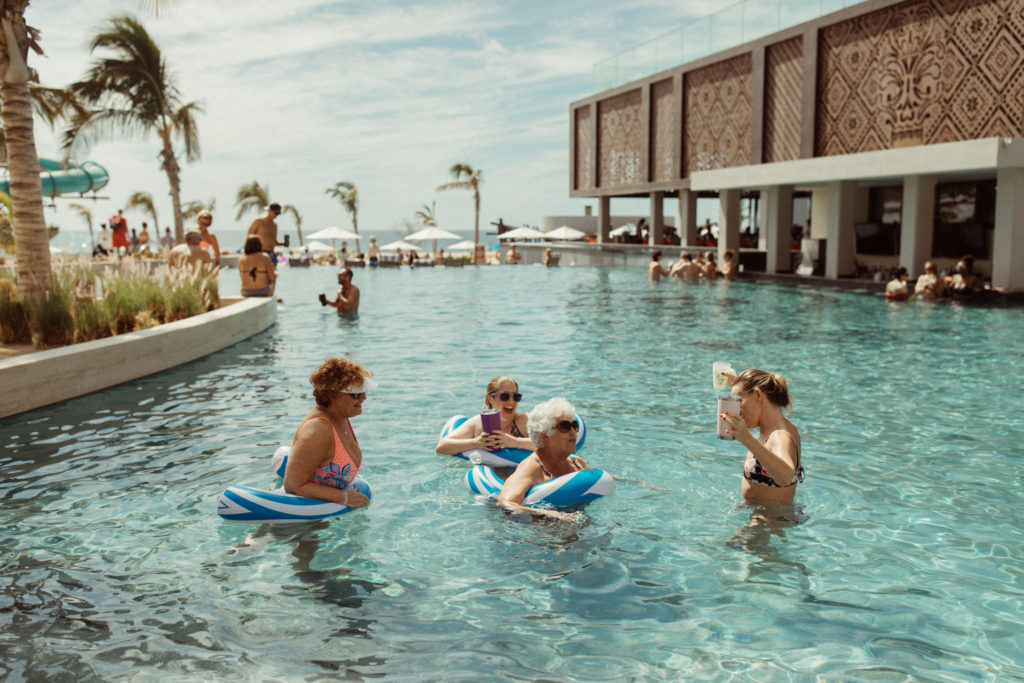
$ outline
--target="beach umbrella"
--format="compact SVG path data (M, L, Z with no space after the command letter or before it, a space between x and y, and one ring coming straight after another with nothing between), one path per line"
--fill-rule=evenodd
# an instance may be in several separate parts
M359 235L355 233L336 226L330 226L307 236L307 239L318 240L337 240L360 239Z
M473 251L475 244L472 240L464 240L450 245L446 248L448 248L449 252L462 251Z
M441 239L460 239L460 236L435 226L429 226L405 237L408 240L433 240L433 253L437 253L437 242Z
M379 247L381 251L395 251L399 249L407 251L417 251L421 248L404 240L398 240Z
M552 240L577 240L585 238L586 234L579 230L564 225L549 232L545 233L545 238Z
M333 247L323 242L317 241L311 241L306 246L310 252L333 252Z
M529 239L542 239L546 237L544 233L529 227L520 227L499 235L499 240L515 240L520 239L524 240Z

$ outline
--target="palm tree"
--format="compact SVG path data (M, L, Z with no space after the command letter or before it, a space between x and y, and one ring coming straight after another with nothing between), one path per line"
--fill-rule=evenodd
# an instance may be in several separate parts
M261 187L258 182L254 180L251 184L241 186L237 192L235 206L239 208L235 220L240 220L244 214L250 211L255 211L257 214L263 211L270 203L269 196L269 187Z
M290 213L293 215L296 226L300 247L304 244L301 228L303 217L294 205L288 204L282 207L282 213Z
M357 189L354 184L346 181L339 181L332 187L326 189L325 194L339 200L347 212L352 215L353 230L358 236L357 210L358 212L358 194ZM360 251L359 237L356 238L356 250Z
M37 79L36 73L27 66L29 48L41 55L42 50L37 41L39 32L26 24L24 14L30 0L0 0L0 96L5 146L9 165L10 191L13 206L14 236L18 257L18 286L24 295L34 300L40 298L51 286L51 264L47 231L44 216L39 165L34 136L32 104L29 82Z
M482 169L473 169L470 165L457 163L450 168L450 172L455 180L437 187L438 191L453 189L467 189L472 190L474 197L475 213L474 236L474 246L479 245L479 227L480 201L479 186L482 181Z
M142 24L130 16L124 15L109 19L90 42L90 52L105 48L115 56L96 59L81 81L72 85L71 89L82 101L100 108L74 117L71 128L65 133L63 147L70 152L93 141L123 133L145 136L155 132L161 142L160 161L169 181L176 235L179 241L183 239L183 221L180 197L180 167L174 145L176 139L182 139L186 161L191 162L200 158L198 133L195 115L204 111L200 102L183 103L182 95L174 83L163 55Z
M205 210L214 213L216 204L216 199L212 198L206 203L199 200L194 200L184 203L182 212L184 220L191 222L195 220L199 213Z
M437 223L435 215L435 204L433 201L430 205L424 204L421 209L417 210L414 214L414 217L423 225L429 227L436 227Z
M85 206L77 203L73 203L68 206L77 213L87 225L90 235L90 244L91 248L95 249L95 242L93 228L93 219L91 210Z
M159 223L156 208L151 195L146 192L137 191L130 196L126 204L126 208L133 209L142 209L152 217L154 229L159 238Z

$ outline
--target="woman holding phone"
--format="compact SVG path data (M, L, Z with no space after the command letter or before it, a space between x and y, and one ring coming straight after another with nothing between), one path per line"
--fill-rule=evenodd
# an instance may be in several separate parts
M474 449L484 449L492 451L502 448L512 448L532 451L534 447L527 435L527 414L516 412L522 398L518 385L511 377L502 375L492 379L486 387L484 410L497 410L500 421L500 429L488 433L484 431L480 413L471 417L451 433L440 439L435 449L438 454L456 455Z

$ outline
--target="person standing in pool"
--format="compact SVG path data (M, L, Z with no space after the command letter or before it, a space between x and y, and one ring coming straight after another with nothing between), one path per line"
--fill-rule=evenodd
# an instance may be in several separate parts
M507 511L522 512L565 520L575 520L577 515L556 510L540 508L527 508L522 505L524 498L534 485L590 467L583 459L574 455L579 424L574 407L565 398L554 398L536 406L528 415L527 428L530 440L536 450L521 462L505 482L498 498L498 504Z
M276 246L289 246L288 236L282 243L277 240L278 228L275 220L281 213L281 205L272 202L268 207L267 214L254 220L247 231L247 238L253 236L257 237L261 240L262 249L276 265L277 259L274 250Z
M670 271L667 271L661 266L660 261L662 257L662 252L658 250L652 254L651 261L649 265L649 280L653 282L659 281L662 276L668 276Z
M339 287L334 300L327 300L323 292L318 296L322 305L335 307L339 315L354 316L358 315L360 293L359 288L352 284L353 270L344 267L337 275Z
M368 392L378 387L371 373L352 361L340 358L332 358L320 365L310 377L316 405L307 415L297 430L290 449L284 479L284 489L286 493L337 503L350 507L362 507L369 503L368 497L352 488L352 483L362 464L363 454L352 429L350 419L362 413L362 406Z
M741 397L739 415L721 414L720 418L727 424L727 432L748 449L743 473L742 495L749 503L791 503L794 499L797 483L803 481L804 471L801 462L801 441L797 428L782 412L791 405L785 378L775 372L771 374L757 369L749 369L737 376L732 372L727 372L726 376L732 386L732 395ZM759 436L754 436L750 430L759 429Z
M211 211L203 210L196 217L197 226L195 229L200 232L202 240L208 243L212 251L212 256L214 267L220 267L221 255L218 241L216 237L209 229L213 219Z
M435 449L436 453L454 455L476 449L496 450L502 448L513 448L531 451L534 447L533 443L527 436L527 414L517 412L522 397L517 384L511 377L502 375L494 378L489 382L485 390L485 410L491 409L498 410L501 423L500 431L488 434L484 432L480 414L472 416L449 435L440 439Z

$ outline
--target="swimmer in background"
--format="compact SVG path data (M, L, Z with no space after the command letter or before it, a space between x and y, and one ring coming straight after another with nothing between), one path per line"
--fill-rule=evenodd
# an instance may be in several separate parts
M329 305L335 308L339 315L350 316L358 316L360 293L359 288L352 284L353 271L347 267L340 270L337 277L339 286L334 300L328 301L322 292L319 296L320 303L325 306Z
M579 514L544 508L526 508L521 504L526 495L533 486L558 477L589 468L584 460L574 455L579 424L574 407L565 398L553 398L537 406L529 413L527 424L529 438L535 451L520 463L505 482L498 498L498 504L506 510L513 512L523 512L565 521L574 521L580 518Z
M924 273L918 277L915 284L914 295L916 298L927 299L945 298L948 294L944 280L938 273L936 265L931 261L927 261L924 265Z
M907 269L899 266L893 274L893 279L886 285L885 292L885 299L888 301L904 301L909 299L909 293L907 283Z
M657 250L652 253L651 260L648 271L649 279L650 281L655 282L659 281L662 276L668 276L670 271L667 271L661 266L660 261L662 257L662 252Z
M480 414L471 417L446 437L440 439L434 451L440 454L456 455L473 449L484 449L492 451L502 448L514 448L533 451L534 444L527 436L527 414L516 412L522 398L518 385L511 377L502 375L492 379L486 386L484 409L498 410L501 423L501 430L489 434L484 432Z
M797 483L803 481L804 471L801 462L801 444L799 432L793 423L783 414L782 409L791 406L786 381L781 375L749 368L738 376L730 370L723 373L732 387L732 395L740 397L739 415L723 414L719 416L727 425L727 432L748 449L744 466L742 495L749 503L791 503L794 499ZM754 436L750 430L759 429L759 436Z
M246 297L273 297L277 276L275 265L262 249L262 244L258 237L253 236L246 239L243 255L239 258L238 267L241 279L241 296Z

